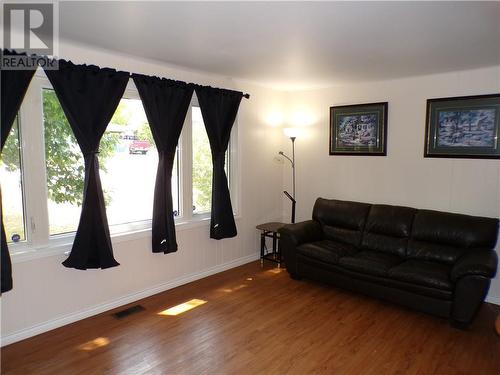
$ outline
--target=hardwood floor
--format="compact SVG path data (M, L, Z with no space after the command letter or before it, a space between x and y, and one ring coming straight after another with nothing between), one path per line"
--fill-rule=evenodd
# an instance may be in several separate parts
M262 269L259 262L254 262L142 300L131 305L141 304L145 309L122 319L116 319L110 314L124 308L117 309L2 348L2 374L251 374L484 374L498 374L500 367L500 337L496 336L494 326L499 307L485 303L470 331L461 331L450 327L447 321L321 284L306 280L298 282L290 279L286 271L268 266ZM193 299L207 302L176 316L158 315L161 311Z

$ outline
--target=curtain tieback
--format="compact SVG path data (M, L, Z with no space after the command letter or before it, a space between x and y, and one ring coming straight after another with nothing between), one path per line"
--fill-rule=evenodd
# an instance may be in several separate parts
M166 149L158 148L158 152L159 156L168 157L174 158L177 151L176 152L176 148L172 149Z
M213 162L215 163L219 162L219 163L224 161L225 163L225 156L226 158L225 152L221 152L214 154L212 157Z
M99 154L99 150L93 150L95 151L90 151L83 153L84 158L86 158L86 157L95 155Z

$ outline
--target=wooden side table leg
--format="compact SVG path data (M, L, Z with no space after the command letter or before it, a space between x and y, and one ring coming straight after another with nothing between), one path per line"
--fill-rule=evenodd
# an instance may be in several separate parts
M263 266L264 258L265 240L265 231L262 231L261 234L261 249L260 254L261 266Z
M278 268L281 268L282 258L281 248L279 236L277 239L277 250Z
M500 335L500 312L497 316L495 324L495 326L496 333L499 337Z
M273 246L273 254L274 258L276 258L277 246L277 233L275 232L274 231L272 236Z
M278 264L278 268L281 268L281 255L280 251L278 234L277 232L273 232L273 253L274 259Z

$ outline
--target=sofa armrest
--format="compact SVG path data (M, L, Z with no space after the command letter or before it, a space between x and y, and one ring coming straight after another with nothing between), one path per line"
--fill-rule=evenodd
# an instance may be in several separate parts
M282 249L287 270L291 277L296 279L300 278L296 249L298 245L308 242L320 241L323 237L322 227L318 221L310 220L294 224L289 224L279 229L280 237L280 248Z
M465 254L456 262L451 271L451 277L452 281L456 281L464 276L473 275L481 276L489 278L493 278L496 274L498 259L496 252L494 250L480 249L476 250L474 249L469 251Z
M286 225L279 230L281 238L286 237L286 240L290 241L295 247L303 243L318 241L322 239L323 235L321 226L319 222L312 220Z

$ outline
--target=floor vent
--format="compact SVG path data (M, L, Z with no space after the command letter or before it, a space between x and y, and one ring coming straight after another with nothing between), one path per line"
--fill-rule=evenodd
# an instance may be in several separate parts
M116 319L121 319L126 317L132 314L137 313L146 309L143 306L139 305L135 305L123 310L112 314Z

